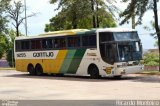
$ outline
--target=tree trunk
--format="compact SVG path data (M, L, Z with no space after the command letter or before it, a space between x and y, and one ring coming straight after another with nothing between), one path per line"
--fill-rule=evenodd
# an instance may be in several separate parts
M92 21L93 23L93 28L96 28L96 19L95 14L94 3L95 5L94 0L91 0L91 8L93 16L92 15L93 19Z
M135 16L133 12L132 19L132 29L135 29Z
M135 22L135 2L132 0L133 6L132 10L133 8L132 13L132 29L135 29L135 25L136 27Z
M20 27L16 26L16 36L19 37L19 28Z
M72 23L73 30L74 29L78 28L77 27L77 15L75 11L73 10Z
M97 13L96 16L97 22L97 26L95 27L99 28L99 22L98 11L99 7L98 9L98 2L96 2L96 9Z
M160 71L160 33L158 33L158 42L159 54L159 73Z
M160 31L158 24L158 18L157 5L157 0L153 0L154 2L153 6L154 4L154 10L153 8L154 13L155 25L155 29L157 34L158 40L159 54L160 55ZM160 70L160 61L159 61L159 72ZM160 56L159 57L160 60L160 58Z

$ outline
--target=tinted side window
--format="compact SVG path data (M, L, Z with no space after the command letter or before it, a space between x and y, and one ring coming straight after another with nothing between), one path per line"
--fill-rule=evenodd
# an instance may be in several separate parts
M45 49L53 48L53 40L51 39L43 39L42 42L42 47Z
M96 46L96 35L91 35L93 36L89 36L89 46Z
M28 41L21 41L21 48L22 50L26 50L30 49L30 42Z
M15 46L16 51L20 51L21 49L21 42L20 41L16 41Z
M83 36L82 39L82 46L87 47L85 46L94 47L96 46L96 35L90 35L86 36Z
M82 39L82 46L89 46L89 37L87 36L83 36Z
M58 48L62 49L66 48L66 39L64 38L55 38L54 41L54 48Z
M31 49L37 49L35 50L40 49L42 48L41 40L32 40L31 43Z
M68 47L80 47L80 37L68 37Z
M102 32L98 33L100 34L100 42L113 41L113 33L109 32Z

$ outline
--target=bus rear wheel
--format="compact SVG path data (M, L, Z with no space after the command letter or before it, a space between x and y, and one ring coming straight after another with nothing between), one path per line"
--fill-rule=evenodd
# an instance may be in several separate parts
M31 63L29 66L28 64L28 69L27 69L30 75L35 75L36 73L33 65Z
M36 75L41 76L43 75L43 69L41 65L39 64L37 64L35 68L36 74Z
M93 65L89 66L88 71L89 75L90 73L91 78L96 79L100 78L99 71L97 67L98 66Z

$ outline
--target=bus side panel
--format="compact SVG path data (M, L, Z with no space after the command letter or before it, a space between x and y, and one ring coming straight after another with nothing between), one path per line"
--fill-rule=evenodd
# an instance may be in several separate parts
M27 63L26 65L27 61L28 60L20 59L16 59L15 62L15 66L17 71L19 71L26 72L27 70Z
M42 64L42 59L17 59L15 60L16 64L16 70L18 71L27 72L28 71L27 68L29 64L31 64L35 67L37 63Z
M50 59L44 60L43 65L44 74L45 73L60 73L60 70L62 66L64 60L67 54L67 50L59 50L58 54L56 58L57 59Z
M78 75L87 75L88 73L88 69L89 65L93 64L97 66L99 70L99 74L103 76L106 76L106 72L103 70L103 66L107 65L101 60L98 50L97 52L97 49L93 50L89 49L87 49L86 53L85 53L83 58L76 73Z
M73 59L76 52L76 50L68 50L68 52L65 59L64 60L64 61L60 70L60 73L67 73L68 70Z
M86 49L77 49L73 59L68 69L67 73L72 74L76 74L77 71L83 57L86 51Z

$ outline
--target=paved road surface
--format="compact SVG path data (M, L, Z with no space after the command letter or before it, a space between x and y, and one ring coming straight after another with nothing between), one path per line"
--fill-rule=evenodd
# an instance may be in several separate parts
M9 71L5 70L4 71L0 71L0 100L3 99L10 99L15 100L19 99L28 100L54 100L107 100L120 100L124 99L126 100L130 99L131 100L135 99L142 100L147 100L145 99L151 100L160 99L160 76L155 76L137 75L139 74L126 76L119 80L116 80L112 78L92 79L88 77L81 77L67 76L63 77L51 76L40 76L42 77L34 76L30 76L26 73L19 72L12 70Z

